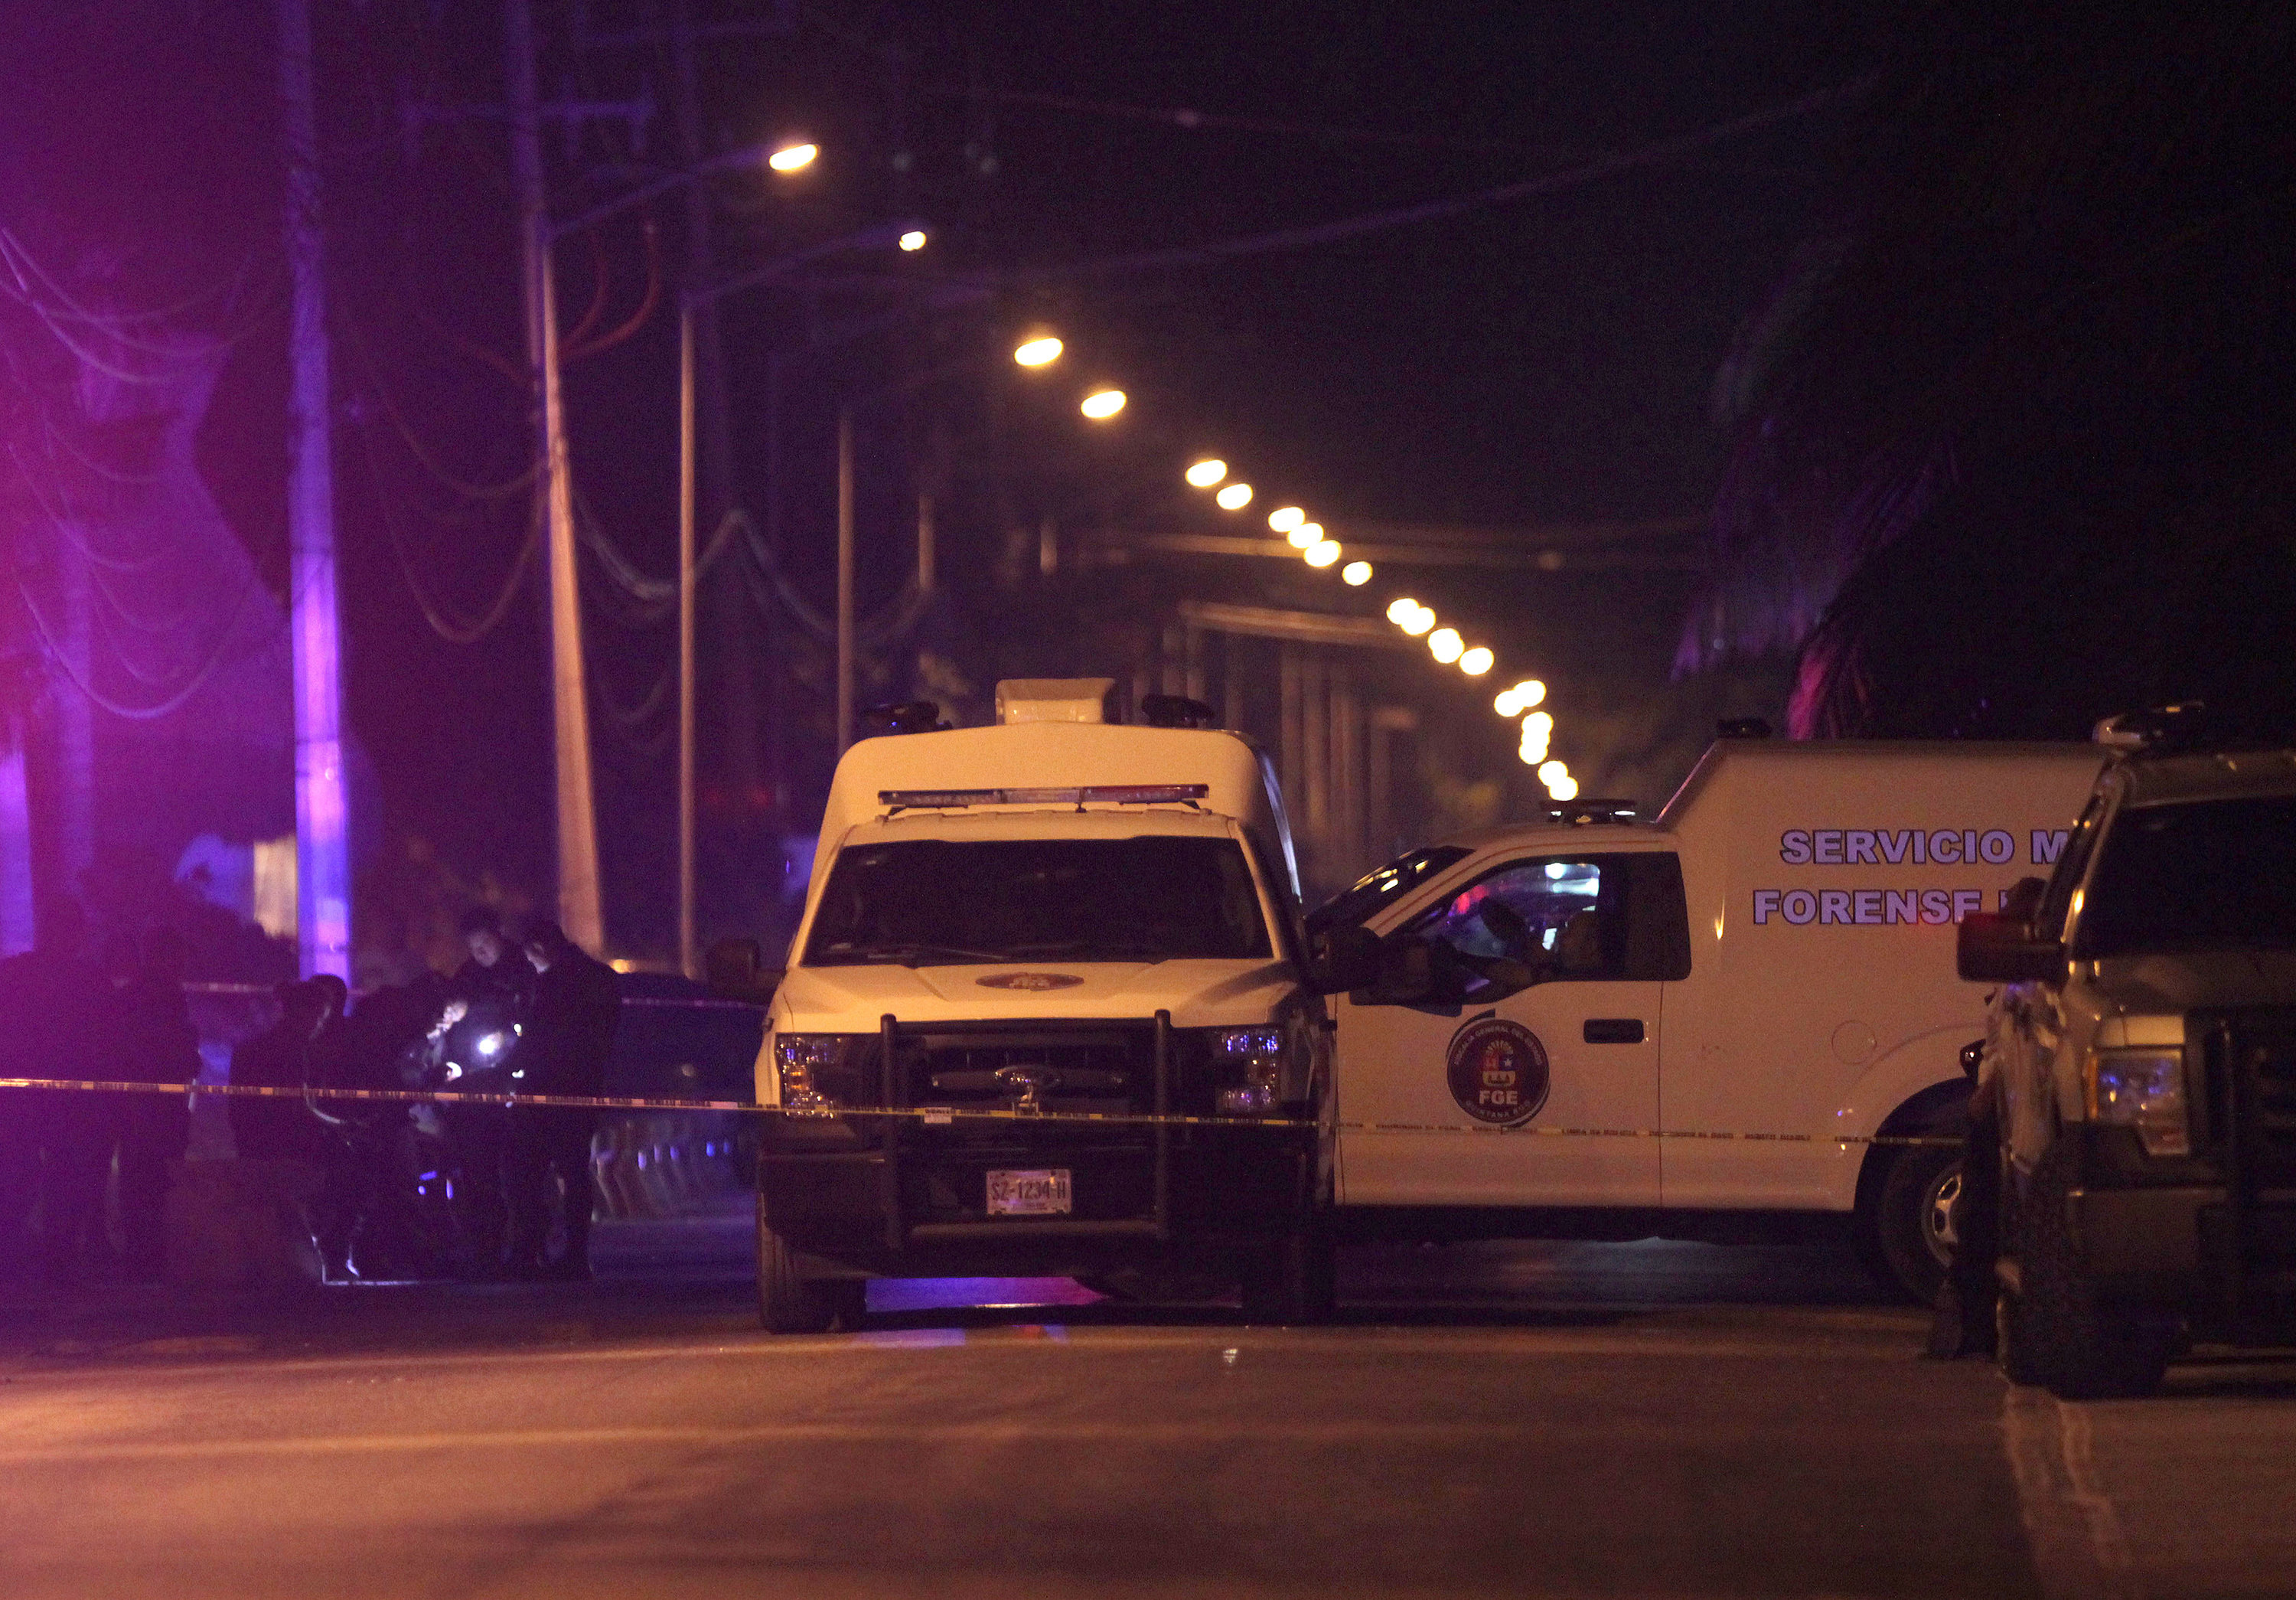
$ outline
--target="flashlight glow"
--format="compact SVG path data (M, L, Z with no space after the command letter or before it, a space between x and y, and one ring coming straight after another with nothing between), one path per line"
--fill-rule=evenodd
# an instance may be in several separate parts
M1250 485L1236 481L1220 488L1216 496L1216 503L1224 510L1240 510L1250 503L1253 492Z
M1296 506L1286 506L1270 513L1267 521L1271 530L1279 533L1288 534L1300 527L1307 519L1302 508Z
M910 230L899 235L898 246L903 251L913 252L922 250L927 242L927 234L922 230Z
M774 171L785 173L799 170L811 164L820 152L816 144L800 142L777 149L767 157L767 163Z
M1126 404L1126 395L1119 390L1109 389L1096 391L1086 397L1080 406L1081 412L1086 418L1097 421L1112 417L1123 409Z
M1207 458L1198 461L1186 469L1185 479L1190 486L1197 488L1209 488L1218 483L1227 475L1227 467L1225 462L1217 458Z
M1351 587L1361 587L1369 582L1374 573L1373 566L1369 562L1358 561L1349 563L1342 569L1341 575L1343 582Z
M1428 638L1429 647L1436 661L1447 665L1459 660L1464 650L1464 641L1457 630L1447 627L1436 629Z
M1488 647L1475 646L1465 651L1459 659L1458 664L1462 671L1472 677L1479 677L1490 670L1495 662L1495 653Z
M1309 566L1325 569L1338 562L1341 554L1341 547L1337 542L1323 538L1304 552L1304 559Z
M1056 337L1047 335L1032 339L1020 345L1014 351L1014 360L1021 365L1032 368L1046 365L1059 357L1063 349L1062 341Z

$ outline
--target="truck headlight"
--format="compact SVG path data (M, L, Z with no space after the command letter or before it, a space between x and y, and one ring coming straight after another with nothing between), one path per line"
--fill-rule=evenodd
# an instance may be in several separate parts
M825 1112L841 1107L843 1102L819 1087L822 1078L849 1064L858 1038L850 1035L786 1034L775 1036L775 1053L782 1106L792 1112Z
M2089 1117L2098 1124L2135 1127L2145 1153L2154 1156L2183 1156L2192 1153L2182 1051L2156 1049L2112 1049L2091 1052L2087 1063L2087 1095Z
M1211 1030L1210 1039L1219 1079L1215 1103L1219 1115L1260 1118L1275 1114L1280 1108L1285 1039L1283 1030L1274 1025Z

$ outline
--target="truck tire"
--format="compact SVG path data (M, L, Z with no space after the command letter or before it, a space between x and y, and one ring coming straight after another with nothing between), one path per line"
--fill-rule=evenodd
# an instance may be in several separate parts
M1242 1276L1242 1310L1247 1322L1312 1326L1330 1321L1335 1309L1336 1251L1329 1229L1312 1222L1292 1230L1280 1240L1247 1259Z
M783 1236L771 1227L760 1202L758 1215L757 1283L760 1323L771 1333L825 1333L838 1322L840 1309L834 1285L808 1281L798 1275L793 1256Z
M2067 1200L2074 1183L2070 1148L2061 1142L2045 1154L2032 1175L2024 1202L2017 1207L2013 1242L2018 1288L2001 1296L2001 1367L2012 1382L2044 1386L2062 1400L2141 1397L2157 1389L2177 1343L2179 1327L2172 1317L2152 1317L2102 1303L2095 1282L2081 1271L2067 1212Z
M1956 1148L1917 1146L1897 1150L1890 1157L1874 1210L1874 1249L1886 1269L1886 1283L1919 1304L1933 1304L1950 1265L1955 1240L1953 1206L1961 1188L1961 1153Z

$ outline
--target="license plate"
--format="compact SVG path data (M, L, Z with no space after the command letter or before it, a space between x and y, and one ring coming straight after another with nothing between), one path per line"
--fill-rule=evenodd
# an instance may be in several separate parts
M1072 1209L1070 1170L1065 1169L991 1170L987 1173L988 1212L992 1215L1043 1215L1069 1214Z

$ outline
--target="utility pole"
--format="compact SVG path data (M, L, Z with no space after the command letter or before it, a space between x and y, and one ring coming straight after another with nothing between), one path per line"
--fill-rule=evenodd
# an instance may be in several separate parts
M836 748L840 756L852 743L855 706L855 496L852 419L849 406L839 411L837 431L837 556L835 644Z
M280 82L287 151L285 239L291 288L289 512L296 803L298 938L301 972L351 979L348 812L342 751L340 664L332 466L330 362L325 312L310 0L280 0Z
M679 374L679 499L677 603L678 645L677 794L678 942L680 970L690 978L698 977L696 918L697 876L695 825L696 784L695 714L696 707L694 599L696 580L694 306L691 295L680 294L678 326Z
M554 708L560 922L573 942L594 953L603 948L603 931L569 461L564 433L550 226L543 175L530 0L505 0L512 176L519 209L529 355L536 388L538 463L543 482L542 513L545 519L545 565L548 588Z

